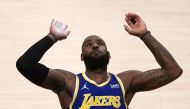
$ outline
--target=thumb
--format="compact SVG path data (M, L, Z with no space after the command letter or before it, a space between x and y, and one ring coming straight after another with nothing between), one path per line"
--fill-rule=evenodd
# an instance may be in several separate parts
M131 29L126 25L123 25L126 31L130 34L131 33Z
M71 31L69 30L65 32L65 36L68 36L69 35Z
M123 25L126 31L131 35L137 36L138 35L134 30L130 28L126 25Z
M52 25L55 23L55 19L53 18L51 22L51 26Z

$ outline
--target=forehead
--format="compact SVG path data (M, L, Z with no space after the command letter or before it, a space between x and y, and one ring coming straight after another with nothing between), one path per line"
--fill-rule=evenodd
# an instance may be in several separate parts
M98 37L100 36L93 35L91 36L89 36L86 38L85 39L83 43L83 44L87 42L95 40L96 41L101 41L105 43L102 38Z
M96 40L94 41L102 41L104 43L105 47L106 45L103 39L98 36L94 35L90 36L88 36L88 37L84 39L84 41L82 45L82 50L84 46L86 43Z

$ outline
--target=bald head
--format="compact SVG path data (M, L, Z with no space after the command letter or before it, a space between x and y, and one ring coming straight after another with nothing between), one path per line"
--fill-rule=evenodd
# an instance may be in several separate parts
M82 51L84 46L84 45L89 42L95 40L103 43L106 47L107 48L105 41L100 37L96 35L89 35L91 36L87 36L84 40L82 46Z

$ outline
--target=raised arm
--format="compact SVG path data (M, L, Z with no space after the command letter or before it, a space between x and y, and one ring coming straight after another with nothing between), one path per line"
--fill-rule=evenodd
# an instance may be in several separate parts
M142 72L140 71L127 71L123 73L120 74L120 76L124 81L124 78L122 77L130 78L130 90L134 92L151 90L157 88L158 88L171 82L176 79L182 74L182 70L175 60L166 48L160 43L151 35L150 31L148 31L145 24L141 18L141 17L133 13L127 13L125 19L128 25L124 25L126 31L131 35L139 37L145 44L150 50L154 56L161 68L149 70L149 71Z
M62 23L58 21L52 20L51 26L50 29L50 33L39 41L33 45L17 60L16 65L16 66L20 73L28 79L33 83L39 86L55 91L62 90L59 88L63 88L65 84L65 79L67 79L69 77L73 78L74 81L75 75L67 71L62 70L50 69L44 65L39 63L38 63L47 50L56 42L59 40L66 39L70 32L71 31L66 31L67 27L67 25L63 25Z

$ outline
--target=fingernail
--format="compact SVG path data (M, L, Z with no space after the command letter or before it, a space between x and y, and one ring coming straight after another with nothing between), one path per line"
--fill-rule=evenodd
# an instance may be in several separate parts
M127 17L128 13L127 11L125 15L126 15Z

